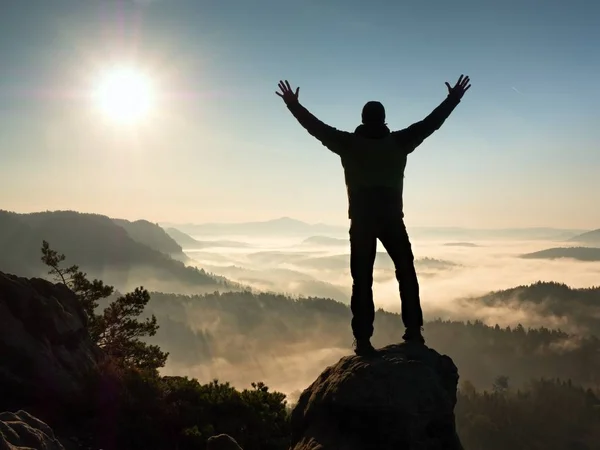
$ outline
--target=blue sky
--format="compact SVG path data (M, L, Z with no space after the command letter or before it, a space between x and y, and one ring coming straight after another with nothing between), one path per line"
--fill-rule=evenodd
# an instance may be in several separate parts
M409 157L405 183L405 210L407 225L490 227L521 226L600 228L600 85L600 4L590 1L430 1L354 0L254 1L162 0L145 1L61 0L11 1L0 20L0 208L21 211L75 209L134 219L193 222L259 220L288 215L312 222L347 223L345 190L340 160L302 130L274 93L280 77L300 86L300 101L326 123L350 131L359 123L362 104L373 99L384 102L390 127L400 129L426 116L446 95L445 81L454 82L462 72L471 76L473 86L446 124ZM102 121L88 98L98 74L108 66L133 63L153 78L160 100L154 115L138 127L113 126Z

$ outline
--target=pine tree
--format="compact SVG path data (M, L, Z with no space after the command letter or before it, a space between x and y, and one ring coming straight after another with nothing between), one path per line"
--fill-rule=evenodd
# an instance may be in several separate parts
M150 295L147 290L142 287L136 288L133 292L122 295L108 305L100 315L96 311L99 305L99 300L110 297L114 292L114 287L105 284L100 280L88 281L87 274L81 271L78 266L74 265L64 268L60 266L66 259L65 255L51 249L48 242L43 241L41 259L50 269L48 273L54 276L55 281L64 284L76 294L87 316L89 333L93 341L103 350L105 355L124 367L131 367L143 369L156 370L165 365L169 353L163 352L158 346L145 343L140 339L155 335L159 327L155 315L143 320L139 319L150 299Z

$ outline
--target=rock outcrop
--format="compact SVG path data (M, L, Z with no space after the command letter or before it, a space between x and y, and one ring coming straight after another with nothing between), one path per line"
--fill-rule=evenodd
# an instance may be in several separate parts
M292 429L291 450L463 450L455 429L454 411L458 379L457 368L449 357L438 353L434 350L420 344L400 344L386 347L369 357L348 356L343 358L336 364L326 369L302 394L292 414Z
M85 402L86 380L96 373L99 350L89 337L86 327L86 317L75 295L62 284L54 284L42 279L28 279L0 273L0 411L25 409L43 418L53 415L58 409Z
M21 410L16 413L5 412L0 414L0 450L64 450L64 448L56 438L53 432L48 425L24 411Z

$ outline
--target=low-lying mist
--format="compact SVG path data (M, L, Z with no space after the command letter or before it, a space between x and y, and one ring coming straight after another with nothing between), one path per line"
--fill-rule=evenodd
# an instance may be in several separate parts
M205 381L215 378L245 387L252 381L263 381L273 388L291 394L305 388L325 367L351 351L350 313L347 307L330 302L321 303L313 312L310 302L297 311L288 305L282 310L275 309L276 295L269 302L250 308L251 300L225 298L195 299L180 297L181 305L159 306L153 300L152 308L158 315L159 323L169 320L157 338L172 354L164 373L193 376ZM413 249L420 279L422 303L426 320L477 321L478 327L499 325L501 330L508 326L541 327L585 335L597 332L600 321L600 310L592 304L571 302L567 312L558 308L556 301L529 301L526 294L515 292L514 297L483 301L480 297L488 293L543 281L564 283L575 289L599 285L600 264L567 260L536 260L519 258L522 254L557 246L557 242L533 241L475 241L446 246L450 241L413 240ZM322 241L331 245L315 245L319 240L288 239L264 240L222 236L219 241L233 240L247 243L248 247L186 249L186 253L203 269L251 287L257 292L284 293L294 298L317 297L331 298L343 303L349 303L351 281L348 264L348 247L340 242ZM581 338L553 335L535 344L518 341L497 348L496 338L478 343L477 328L426 324L425 332L429 345L455 358L463 377L488 388L497 374L506 374L523 383L531 376L564 375L563 361L553 360L568 353L575 359L582 351ZM375 266L374 289L376 307L392 312L400 312L400 301L392 263L380 244ZM379 346L399 341L404 330L398 315L378 316L374 341ZM514 351L521 346L527 349L521 359L515 359ZM568 372L568 377L589 383L582 374ZM289 301L281 296L279 303Z
M569 326L565 319L539 317L534 308L527 310L512 304L474 308L472 303L458 300L483 295L489 292L542 281L556 281L578 288L600 285L600 262L583 262L567 259L522 259L519 255L558 245L551 241L484 241L466 242L461 245L446 245L453 242L414 240L413 245L415 263L420 280L421 295L424 312L430 318L438 317L457 320L480 320L488 324L536 326ZM319 296L349 303L351 291L351 279L349 271L349 245L308 245L301 240L258 241L253 237L253 248L230 250L226 248L197 252L192 250L187 253L203 268L262 291L280 292L295 296ZM398 288L392 261L379 243L374 272L374 293L376 306L392 312L400 312Z
M193 376L203 381L218 379L243 387L254 381L263 381L273 388L289 393L305 388L326 366L351 353L350 310L345 304L324 299L308 299L296 300L280 295L230 292L191 297L154 293L149 309L157 315L161 328L154 341L171 354L164 373ZM508 375L515 386L523 384L533 377L560 377L595 386L600 382L600 362L597 358L600 345L597 339L571 335L544 327L528 332L522 327L491 327L479 322L428 321L424 329L428 345L451 356L459 367L461 377L480 387L490 387L497 375ZM403 330L400 316L379 310L375 325L374 345L381 346L400 341Z

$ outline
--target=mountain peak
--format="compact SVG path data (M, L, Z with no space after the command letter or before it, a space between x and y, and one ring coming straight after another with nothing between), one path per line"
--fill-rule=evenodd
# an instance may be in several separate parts
M275 222L285 224L300 224L305 225L308 223L293 218L286 216L284 216L279 218L271 220L271 222Z

